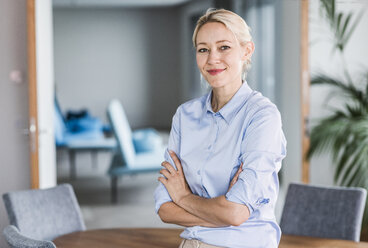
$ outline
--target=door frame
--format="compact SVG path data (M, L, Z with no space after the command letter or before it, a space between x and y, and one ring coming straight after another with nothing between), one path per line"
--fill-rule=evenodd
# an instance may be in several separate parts
M28 55L29 111L29 123L28 132L29 136L31 188L46 188L56 186L56 162L53 118L54 114L54 72L52 22L52 0L27 0L27 25Z
M309 125L310 101L310 81L309 58L309 0L301 0L301 37L300 64L300 79L301 85L300 89L301 109L301 122L302 158L301 165L302 163L301 178L303 183L309 183L310 179L310 164L307 158L307 154L310 146Z
M39 162L38 151L39 153L38 144L38 130L37 89L37 78L36 55L36 21L35 4L35 0L27 0L27 36L28 46L27 44L28 52L28 76L29 112L29 124L28 130L29 138L30 160L30 169L31 181L30 179L32 189L39 189Z

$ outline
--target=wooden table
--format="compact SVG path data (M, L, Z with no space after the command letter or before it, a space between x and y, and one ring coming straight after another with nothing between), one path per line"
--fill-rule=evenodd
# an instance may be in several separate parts
M91 230L73 233L62 236L54 240L55 245L59 248L95 248L99 247L106 248L178 248L181 241L179 235L183 229L142 228L120 228L118 229L107 229ZM299 236L283 235L280 244L279 248L294 248L298 247L309 248L357 248L368 248L368 243L356 243L351 241L339 240L323 239Z
M279 247L282 248L293 248L297 247L310 248L368 248L368 243L364 242L361 242L357 243L352 241L342 240L329 239L315 238L303 236L283 235L282 235Z

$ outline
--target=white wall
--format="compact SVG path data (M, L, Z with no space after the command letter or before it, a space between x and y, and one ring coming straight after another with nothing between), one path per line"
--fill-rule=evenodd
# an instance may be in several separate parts
M27 128L28 118L28 94L27 73L27 35L26 12L26 0L1 0L0 5L0 103L0 185L0 194L15 190L26 189L30 187L30 175L28 137L23 134L23 129ZM0 233L9 224L4 205L1 199L0 208ZM22 72L24 81L19 84L12 83L9 77L9 72L15 69ZM0 235L0 247L7 247L6 243L2 235Z
M89 109L93 115L106 120L105 114L108 103L112 98L120 99L126 110L131 126L135 128L150 126L158 128L169 128L171 124L171 118L180 102L179 95L181 70L180 69L180 48L179 9L175 7L164 8L136 9L127 8L103 9L85 9L81 8L71 9L54 9L55 78L56 84L56 90L62 109L79 109L84 107Z
M332 37L326 20L319 15L319 1L310 1L310 66L312 75L322 71L340 78L343 75L342 70L342 64L338 53L332 53L332 44L330 41ZM363 17L345 49L345 58L350 71L353 75L365 69L367 72L368 64L368 50L367 46L368 42L368 15L367 10L368 6L368 2L364 0L358 1L337 1L337 10L347 12L352 11L356 13L365 10ZM320 155L322 156L313 157L311 161L311 184L332 185L333 181L334 167L330 158L328 155ZM325 103L327 97L331 92L331 88L327 86L312 86L310 94L310 117L313 124L320 118L325 117L330 114ZM338 107L343 103L342 99L335 98L329 106Z

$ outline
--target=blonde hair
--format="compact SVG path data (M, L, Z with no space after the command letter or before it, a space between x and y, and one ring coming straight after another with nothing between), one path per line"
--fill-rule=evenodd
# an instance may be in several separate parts
M233 12L223 9L217 9L209 8L203 16L201 16L197 22L192 38L193 44L196 48L196 41L198 33L201 27L205 24L211 22L216 22L221 23L234 34L240 45L244 45L248 42L252 42L252 37L250 33L250 28L246 23L243 18ZM251 63L251 57L244 62L243 69L243 78L245 78L247 72L250 67Z

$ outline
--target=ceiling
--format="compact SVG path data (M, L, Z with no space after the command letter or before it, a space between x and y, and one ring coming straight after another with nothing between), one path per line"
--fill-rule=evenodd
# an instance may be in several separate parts
M53 6L56 7L167 7L174 6L186 3L193 0L53 0Z

